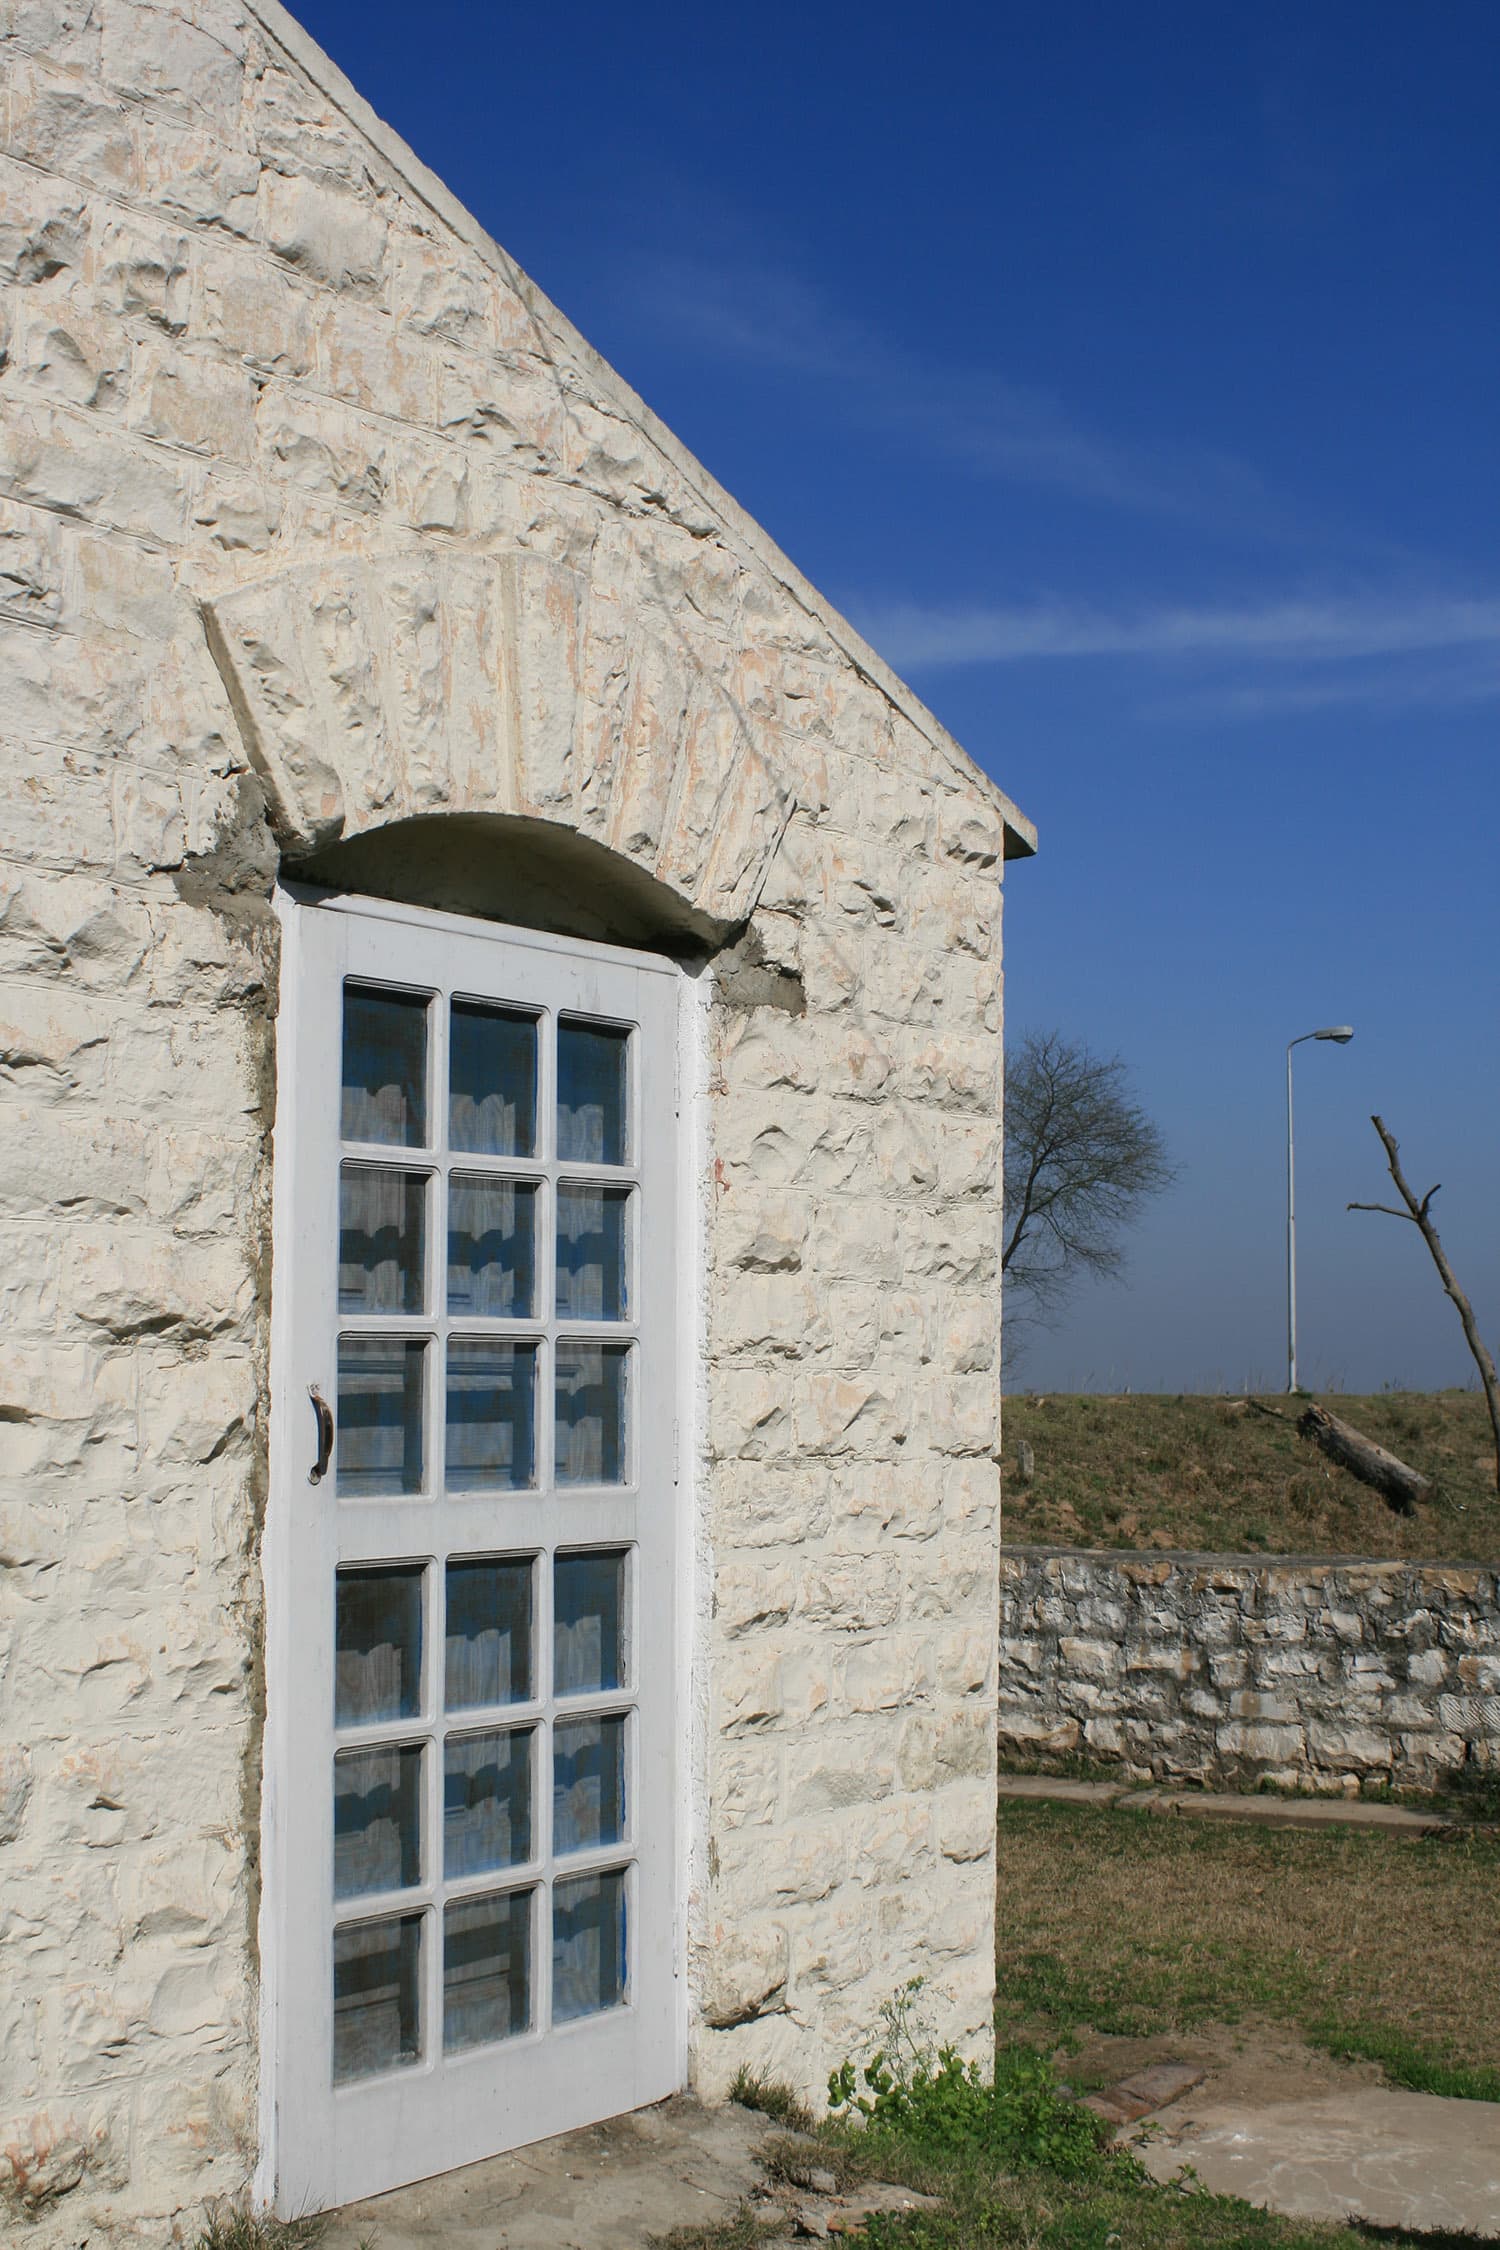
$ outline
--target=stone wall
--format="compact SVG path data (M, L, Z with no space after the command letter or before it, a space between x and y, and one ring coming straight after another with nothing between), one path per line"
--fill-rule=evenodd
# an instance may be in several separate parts
M276 926L267 904L283 851L404 813L524 810L496 782L505 732L444 734L441 771L425 762L444 693L442 622L392 560L434 561L434 584L490 582L499 566L505 649L527 669L528 585L552 622L548 678L569 678L578 718L539 816L589 830L598 773L629 757L600 842L721 920L739 918L734 973L713 1013L707 1117L704 1427L688 1901L693 2072L711 2094L742 2060L810 2090L913 1974L929 1978L936 2030L982 2053L990 2035L997 1543L1000 859L1018 836L1012 807L560 316L366 108L272 0L13 0L0 10L0 2234L26 2219L43 2247L140 2232L246 2183L257 2156L261 1539L266 1502L269 1126L275 1096ZM317 728L345 730L329 782L284 671L251 691L235 665L254 667L294 611L330 624L397 581L419 657L377 775L362 669L344 649L323 667ZM749 892L718 844L736 820L770 842ZM586 595L582 672L553 646Z
M1218 1788L1267 1781L1289 1788L1354 1793L1366 1782L1430 1791L1463 1767L1500 1769L1500 1576L1494 1569L1410 1562L1108 1553L1018 1547L1005 1550L1001 1573L1000 1745L1002 1758L1046 1759L1064 1754L1123 1764L1134 1778Z

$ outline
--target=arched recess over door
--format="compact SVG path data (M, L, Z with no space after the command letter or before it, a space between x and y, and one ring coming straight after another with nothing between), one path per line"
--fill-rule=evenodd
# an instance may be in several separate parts
M204 603L207 636L268 799L287 872L451 908L568 928L566 897L612 864L616 923L576 932L635 943L659 939L711 945L751 914L794 801L783 776L720 683L687 651L597 600L583 574L531 552L403 554L376 560L341 559L263 579ZM442 850L421 864L438 829Z

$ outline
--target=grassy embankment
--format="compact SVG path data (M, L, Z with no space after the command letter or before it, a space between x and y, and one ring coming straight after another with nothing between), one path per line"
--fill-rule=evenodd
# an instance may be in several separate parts
M1268 1419L1235 1399L1200 1396L1014 1395L1004 1405L1006 1542L1139 1549L1351 1555L1500 1563L1500 1502L1485 1404L1477 1390L1352 1397L1327 1393L1319 1401L1432 1480L1433 1494L1410 1519L1395 1515L1380 1497L1327 1460L1287 1422ZM1034 1481L1022 1488L1014 1470L1020 1441L1034 1449ZM1296 1403L1270 1396L1264 1402L1286 1412Z

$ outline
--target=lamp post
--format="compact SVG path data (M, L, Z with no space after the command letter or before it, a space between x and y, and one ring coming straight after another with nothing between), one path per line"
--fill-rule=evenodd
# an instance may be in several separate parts
M1287 1297L1288 1319L1288 1394L1294 1394L1298 1391L1296 1321L1295 1186L1293 1125L1293 1082L1292 1053L1295 1046L1310 1040L1347 1044L1354 1036L1352 1027L1346 1025L1321 1029L1302 1035L1288 1043L1286 1054L1287 1086Z

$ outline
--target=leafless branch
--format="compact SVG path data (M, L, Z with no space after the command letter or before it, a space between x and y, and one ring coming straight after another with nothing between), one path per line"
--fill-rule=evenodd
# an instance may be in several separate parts
M1491 1423L1496 1455L1496 1490L1500 1493L1500 1382L1494 1360L1479 1333L1470 1302L1458 1282L1430 1216L1430 1205L1441 1184L1436 1184L1419 1200L1406 1179L1399 1160L1399 1145L1378 1113L1371 1121L1384 1148L1390 1173L1405 1208L1398 1210L1388 1206L1350 1203L1347 1209L1374 1210L1411 1221L1419 1229L1436 1266L1445 1291L1458 1312L1468 1346L1479 1371Z

